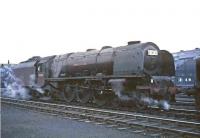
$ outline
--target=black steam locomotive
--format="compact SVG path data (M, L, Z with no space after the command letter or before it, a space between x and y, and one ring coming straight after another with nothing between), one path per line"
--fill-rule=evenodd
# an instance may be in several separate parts
M188 95L193 95L195 98L196 105L199 110L200 108L200 50L199 48L195 48L197 49L186 51L181 51L173 54L175 62L176 74L174 81L180 92L186 93Z
M45 92L42 94L50 96L56 95L62 98L67 102L75 100L81 103L86 103L90 101L99 105L103 105L109 101L136 101L140 106L145 102L144 98L150 98L154 100L169 100L174 96L176 89L171 81L171 76L175 76L175 70L173 56L168 51L160 50L158 46L152 42L142 43L139 41L130 41L127 46L122 46L114 48L105 45L101 50L89 49L85 52L69 53L62 55L53 56L42 58L38 57L34 57L17 65L14 66L13 69L17 77L21 79L26 87L32 90L39 86Z

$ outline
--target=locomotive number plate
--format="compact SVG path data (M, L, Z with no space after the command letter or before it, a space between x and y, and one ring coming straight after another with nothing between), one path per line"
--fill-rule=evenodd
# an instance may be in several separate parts
M150 56L154 56L158 55L158 51L156 50L148 50L148 55Z

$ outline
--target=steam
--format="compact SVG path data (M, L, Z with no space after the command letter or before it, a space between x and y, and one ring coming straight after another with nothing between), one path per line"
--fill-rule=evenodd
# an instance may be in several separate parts
M146 105L151 106L156 106L160 108L165 110L169 110L170 108L170 104L165 100L160 100L160 101L147 97L141 99Z
M144 104L148 106L155 106L165 110L169 110L170 108L170 106L168 102L164 100L161 100L159 101L149 97L144 97L137 95L134 91L132 96L130 96L123 94L124 88L123 84L125 81L125 79L113 79L109 80L110 85L111 83L112 89L115 93L115 95L117 95L120 100L124 101L135 100L133 101L138 102Z
M130 97L129 97L126 95L122 94L122 93L124 90L123 84L125 81L125 79L113 79L109 80L109 83L111 83L112 89L115 93L115 95L117 95L120 100L126 101L131 100Z
M36 75L32 74L29 76L29 84L33 87L31 88L41 94L44 94L44 90L41 89L35 82L36 77L34 76Z
M4 66L0 68L1 77L0 75L1 81L1 92L2 96L7 97L15 98L20 99L28 99L32 97L29 95L29 91L23 87L23 83L20 79L16 78L12 69L11 68L11 67Z

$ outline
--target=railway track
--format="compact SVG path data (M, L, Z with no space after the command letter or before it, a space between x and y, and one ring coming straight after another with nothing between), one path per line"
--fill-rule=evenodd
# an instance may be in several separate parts
M162 110L159 108L155 106L154 107L150 107L146 109L138 109L134 107L130 107L124 106L113 107L112 105L108 105L110 104L100 107L95 105L91 103L86 103L88 104L84 104L84 107L92 108L105 109L117 111L130 112L145 114L161 116L167 118L175 119L178 118L184 120L192 121L195 122L200 120L200 111L198 111L194 109L189 109L179 108L175 106L166 111L167 110ZM83 105L77 102L65 103L67 102L59 101L55 101L49 100L51 101L45 101L46 102L54 104L62 104L68 106L83 106ZM43 101L45 100L40 100L38 101L45 102Z
M195 108L195 100L193 96L189 96L183 93L180 93L176 95L176 102L173 104L176 106L182 107L181 106L185 108L191 109Z
M175 101L172 105L173 108L182 109L194 110L196 109L195 105L196 107L195 103L195 99L194 95L190 95L190 96L183 92L176 94L176 103Z
M1 98L1 102L5 104L9 104L14 105L18 107L35 110L38 111L55 115L59 115L72 119L88 122L92 122L96 124L103 124L107 126L108 127L115 127L118 129L123 130L125 129L132 132L137 133L146 134L146 135L159 137L162 136L177 136L196 137L200 137L200 122L185 121L183 120L166 118L153 115L149 115L137 113L133 113L121 111L116 111L105 109L99 109L88 107L68 105L48 103L42 102L31 101L21 100L6 98Z
M174 108L173 107L169 109L171 110L166 111L160 110L161 109L154 107L156 108L151 108L147 110L141 111L138 112L141 113L149 114L153 115L157 115L167 118L174 119L178 118L180 120L184 120L196 122L200 122L200 111L188 109L184 109Z

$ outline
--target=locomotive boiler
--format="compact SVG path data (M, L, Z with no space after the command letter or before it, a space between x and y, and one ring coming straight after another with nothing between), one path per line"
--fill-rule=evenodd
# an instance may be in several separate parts
M141 98L150 97L154 99L160 100L164 99L169 100L174 93L174 86L170 80L170 76L174 76L174 63L172 55L168 52L163 50L159 50L158 46L151 42L144 43L140 43L140 41L133 41L129 42L127 46L124 46L113 48L109 46L104 46L101 50L89 49L85 52L71 53L56 56L53 61L51 68L51 77L46 79L46 81L55 87L59 88L60 93L62 93L64 98L68 103L75 99L82 103L85 103L91 100L99 105L101 105L105 103L114 97L123 100L141 100Z

